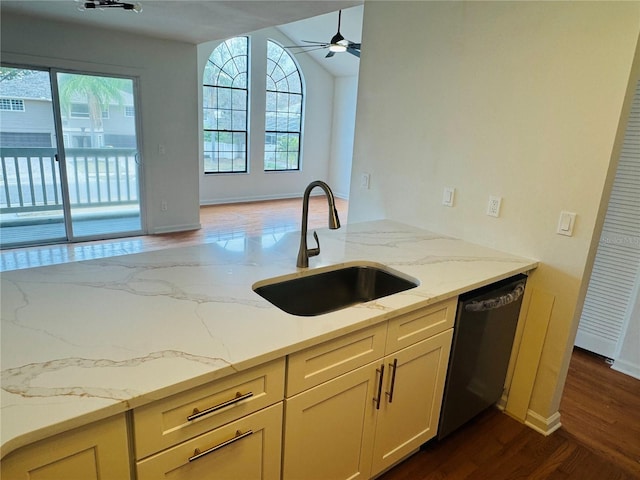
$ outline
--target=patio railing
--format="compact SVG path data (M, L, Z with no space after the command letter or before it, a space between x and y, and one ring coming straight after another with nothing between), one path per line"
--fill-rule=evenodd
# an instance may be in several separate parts
M67 179L71 207L93 207L137 204L139 200L137 150L131 149L103 148L105 149L65 149L67 168ZM1 184L0 213L19 213L33 211L58 210L62 209L62 200L59 164L55 157L57 150L53 148L0 148L0 180Z

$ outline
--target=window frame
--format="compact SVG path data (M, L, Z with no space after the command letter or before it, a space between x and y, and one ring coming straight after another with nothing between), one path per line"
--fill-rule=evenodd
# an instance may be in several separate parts
M205 158L203 165L203 174L208 175L233 174L245 174L249 172L249 104L251 57L250 53L251 47L249 36L237 36L228 39L218 45L212 52L207 61L219 70L218 79L225 71L223 67L232 61L237 68L236 58L245 57L244 63L246 67L243 72L239 70L230 85L221 85L218 80L215 84L205 82L203 77L203 158L209 151L212 155L217 154L217 170L207 169L207 163ZM210 110L214 117L219 118L220 112L229 112L233 118L230 120L232 128L207 128L206 112ZM231 170L220 170L220 152L231 152L233 157L234 152L242 152L244 159L244 168L235 168L235 160L231 157ZM207 149L207 136L223 136L231 135L232 150L220 150L220 142L216 142L217 150L213 149L213 143L211 139L211 149ZM245 39L245 55L234 55L227 43L237 39ZM217 65L212 59L219 48L227 48L230 56L223 65ZM221 92L226 92L231 100L230 108L224 109L217 107ZM234 112L244 112L244 129L235 128ZM216 107L210 107L206 106L207 89L212 89L212 94L216 99ZM240 97L233 97L238 93L243 94L244 110L233 108L233 102ZM235 78L240 74L244 75L244 87L234 86ZM236 144L236 138L240 139L239 145L244 145L244 152L233 148Z
M263 169L266 172L282 172L301 171L302 167L301 156L305 105L304 80L300 67L293 56L278 42L272 39L267 39L267 72L265 96L265 125ZM270 45L277 47L279 54L277 59L270 57ZM284 154L285 158L284 166L278 166L278 154ZM280 110L282 95L286 97L287 110ZM274 96L275 110L269 110L270 96ZM282 124L279 120L279 114L286 119L286 129L280 128ZM295 128L291 128L291 116L298 117ZM296 140L295 150L290 149L292 138ZM293 103L297 108L291 109L292 97L299 100ZM295 158L293 167L289 160L292 154ZM268 168L266 162L274 162L274 167ZM267 145L273 144L276 148L267 150ZM277 69L279 74L278 78L273 77ZM274 156L273 160L267 158L270 154ZM270 122L270 115L274 117L274 121ZM270 61L275 64L270 68ZM269 128L272 123L276 128ZM289 82L291 76L295 81ZM280 62L284 58L287 62ZM284 143L284 150L280 149ZM274 85L275 89L268 87ZM271 140L275 138L275 143Z

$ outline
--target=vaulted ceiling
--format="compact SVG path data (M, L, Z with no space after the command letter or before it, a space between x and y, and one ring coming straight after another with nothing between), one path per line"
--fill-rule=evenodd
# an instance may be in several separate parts
M229 0L225 1L207 0L125 0L134 3L140 3L143 9L140 13L119 9L89 10L81 11L78 7L82 5L82 0L1 0L0 12L9 12L98 27L197 44L214 40L219 40L268 27L279 26L282 32L292 40L292 44L303 44L302 40L328 41L337 31L337 12L341 9L347 9L343 14L341 31L346 38L355 42L360 42L361 32L363 0L343 0L257 1ZM320 51L309 53L335 76L353 75L357 74L359 63L358 59L348 54L340 54L328 59L324 58L327 52ZM348 8L360 5L354 9Z

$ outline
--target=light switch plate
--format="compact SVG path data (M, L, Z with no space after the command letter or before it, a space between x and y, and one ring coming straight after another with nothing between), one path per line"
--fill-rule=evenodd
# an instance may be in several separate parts
M442 204L449 207L452 207L454 203L455 192L455 188L451 187L445 187L443 193L443 195Z
M369 189L370 187L370 174L368 173L362 173L360 179L360 187L364 189Z
M576 213L573 212L561 211L559 219L556 233L567 236L572 236L575 223L576 219Z

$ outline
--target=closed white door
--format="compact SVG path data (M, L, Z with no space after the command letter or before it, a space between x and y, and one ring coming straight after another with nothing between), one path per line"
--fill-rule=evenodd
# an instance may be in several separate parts
M615 356L617 344L627 319L631 314L634 298L634 287L640 272L640 81L637 86L611 195L589 285L575 342L577 346L610 358Z

